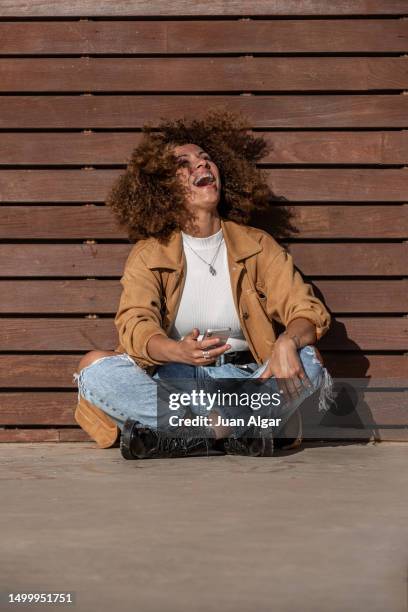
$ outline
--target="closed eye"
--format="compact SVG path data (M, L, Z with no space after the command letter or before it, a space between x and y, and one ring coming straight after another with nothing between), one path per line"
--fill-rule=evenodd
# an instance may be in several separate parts
M180 165L184 165L189 163L187 159L179 158L177 160L177 164ZM207 161L212 161L211 157L207 154L203 154L205 155L202 155L202 159L209 160Z

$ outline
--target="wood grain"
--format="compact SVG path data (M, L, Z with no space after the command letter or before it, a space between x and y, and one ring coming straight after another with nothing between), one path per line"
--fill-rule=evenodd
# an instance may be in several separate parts
M87 434L79 427L75 428L65 427L61 429L49 427L45 429L39 428L27 428L12 427L8 428L0 429L0 442L8 443L65 442L86 442L91 443L93 448L98 448L95 442L91 440ZM406 442L408 438L406 427L395 429L376 429L374 433L370 434L370 440L389 442ZM367 437L354 433L355 438L349 436L347 439L363 440L367 441ZM315 440L305 437L304 440L310 444ZM117 447L112 447L112 453L117 452ZM344 440L344 429L342 433ZM321 444L320 439L318 444Z
M114 320L122 289L119 281L132 246L104 203L116 178L123 172L140 140L142 125L180 116L195 118L211 107L243 112L252 128L268 140L270 150L260 164L272 189L291 206L298 232L285 243L302 273L333 314L333 326L319 344L327 367L334 377L364 378L371 387L381 377L387 384L408 378L407 270L408 150L408 16L406 0L348 0L338 3L321 0L258 0L155 2L128 0L63 0L57 3L46 0L4 0L0 7L0 93L0 128L2 132L0 187L0 441L90 441L73 419L78 390L73 375L83 354L93 349L115 350L119 342ZM372 419L371 439L408 441L407 394L396 389L388 393L367 391L364 417ZM347 432L358 438L358 427Z
M361 19L355 18L351 20L337 19L304 20L300 19L280 20L254 20L146 21L92 21L4 22L0 23L0 35L4 54L46 55L69 54L139 54L143 55L166 54L188 54L203 53L211 55L222 53L331 53L407 52L408 22L396 19Z
M404 57L391 58L387 57L362 58L354 57L283 57L248 57L229 58L86 58L32 58L0 59L0 92L79 92L129 92L140 93L159 92L229 92L233 93L250 92L343 91L403 90L408 88L408 59ZM170 79L163 79L163 74L171 75Z
M377 429L383 429L382 436L386 435L387 428L393 430L394 436L397 432L408 439L407 402L407 393L403 391L372 391L354 390L353 385L346 385L349 389L349 409L345 414L339 414L335 408L326 415L304 415L305 423L310 427L305 429L313 432L312 422L316 423L321 436L329 438L355 438L359 434L363 437L377 437ZM72 393L67 392L49 393L34 391L30 392L1 393L0 420L0 426L18 425L23 426L41 425L64 426L75 425L74 413L77 397ZM356 431L350 432L350 426ZM316 431L310 437L316 437Z
M85 242L81 244L0 244L0 276L20 278L60 276L76 277L103 277L122 276L126 260L132 248L130 244L102 244ZM313 277L330 276L406 276L406 267L408 243L343 243L304 244L298 243L290 245L290 251L294 258L295 264L304 275Z
M60 354L56 353L44 354L0 354L0 386L4 389L16 389L41 388L45 390L49 387L56 389L77 389L77 383L73 379L73 374L78 371L79 363L85 352L77 354ZM408 356L400 354L376 354L360 352L339 352L321 350L325 365L329 370L333 377L352 378L365 379L363 378L381 379L391 381L397 379L401 380L408 379Z
M369 131L365 132L305 131L299 130L295 132L255 132L255 135L264 137L271 149L259 165L270 164L348 164L375 164L383 166L390 164L408 164L408 130L396 131ZM124 166L129 162L133 149L140 143L141 135L136 132L93 132L89 130L78 133L41 132L37 133L2 132L2 146L0 150L0 164L18 166L62 165L66 164L79 166L118 165Z
M0 239L89 239L127 239L127 232L118 228L110 207L91 205L79 206L0 206ZM293 222L299 233L293 233L293 238L398 238L403 239L408 237L408 205L364 206L342 205L312 206L292 206Z
M117 311L122 288L119 280L99 280L93 279L79 280L27 280L0 280L0 287L0 314L113 314ZM398 280L321 280L310 278L306 281L311 283L316 294L322 299L333 313L401 313L408 312L408 279Z
M9 425L76 425L73 413L77 398L75 394L64 392L53 393L36 391L34 392L6 392L0 394L1 399L0 412L0 426Z
M283 169L275 168L265 170L266 180L275 194L283 197L292 202L323 202L338 201L361 202L406 202L408 198L408 169ZM88 169L76 170L36 170L1 170L0 175L0 202L7 203L29 202L104 203L115 181L124 171Z
M56 95L0 96L0 129L131 129L140 128L145 124L157 125L162 118L178 118L181 110L186 117L195 117L207 109L228 109L245 114L253 127L266 129L275 128L360 128L408 128L408 95L326 95L322 94L296 95L187 95L99 95L85 94L81 95Z
M361 378L368 377L390 379L396 378L404 380L408 380L408 355L384 354L380 355L370 354L365 354L362 352L348 353L346 352L342 353L321 350L325 366L334 377Z
M61 0L57 3L51 0L2 0L0 16L5 17L73 17L97 16L105 17L109 16L116 17L130 16L134 17L189 16L250 16L265 16L358 15L406 15L406 0L369 0L345 0L341 3L324 0L310 0L306 2L297 0L287 0L283 3L279 0L257 0L257 2L248 2L248 0L214 0L210 4L203 0L199 0L193 3L189 0L151 2L150 0L117 0L113 3L109 0Z
M0 428L0 442L8 443L17 442L25 443L46 442L90 442L91 440L87 434L83 430L78 427L74 428L66 427L62 429L54 428L48 428L44 429L38 428L33 429L19 428ZM96 443L93 443L96 448Z
M112 318L23 318L1 317L0 344L2 351L66 351L115 350L119 343L118 334ZM390 317L381 318L369 317L337 317L333 322L330 330L318 343L323 349L341 351L406 351L408 344L408 319L404 317Z
M77 354L0 354L0 386L5 389L10 388L50 388L59 389L77 388L77 383L73 379L73 374L78 371L78 366L84 352ZM360 378L385 379L391 381L397 379L401 380L408 379L408 356L400 354L380 354L364 353L363 351L345 352L327 351L321 350L325 365L329 370L333 377L352 378Z

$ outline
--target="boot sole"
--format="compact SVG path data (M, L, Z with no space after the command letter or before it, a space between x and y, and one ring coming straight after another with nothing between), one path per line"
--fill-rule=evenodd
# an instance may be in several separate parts
M272 438L253 438L249 441L241 447L237 446L235 449L232 445L232 448L227 442L224 447L226 454L233 455L237 455L255 457L268 457L273 456L274 452L274 446Z

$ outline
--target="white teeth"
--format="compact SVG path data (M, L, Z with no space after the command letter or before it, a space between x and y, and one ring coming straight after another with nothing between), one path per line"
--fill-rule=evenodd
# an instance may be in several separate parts
M198 186L199 182L203 180L203 179L210 178L212 183L215 180L213 175L210 173L205 173L207 174L201 175L196 179L195 179L193 184L196 186Z

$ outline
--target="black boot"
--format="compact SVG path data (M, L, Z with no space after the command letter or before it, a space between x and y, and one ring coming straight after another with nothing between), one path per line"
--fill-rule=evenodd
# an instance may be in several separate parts
M135 420L128 418L125 423L121 433L120 444L120 449L122 456L126 459L135 459L177 457L205 454L216 448L214 444L215 440L212 437L208 437L210 430L201 430L202 437L197 436L201 432L196 428L180 427L171 431L157 431L143 425Z
M274 446L273 437L271 433L265 436L256 435L257 431L255 427L251 427L239 438L229 437L224 439L224 453L232 455L242 455L256 457L269 457L273 455L274 451Z

